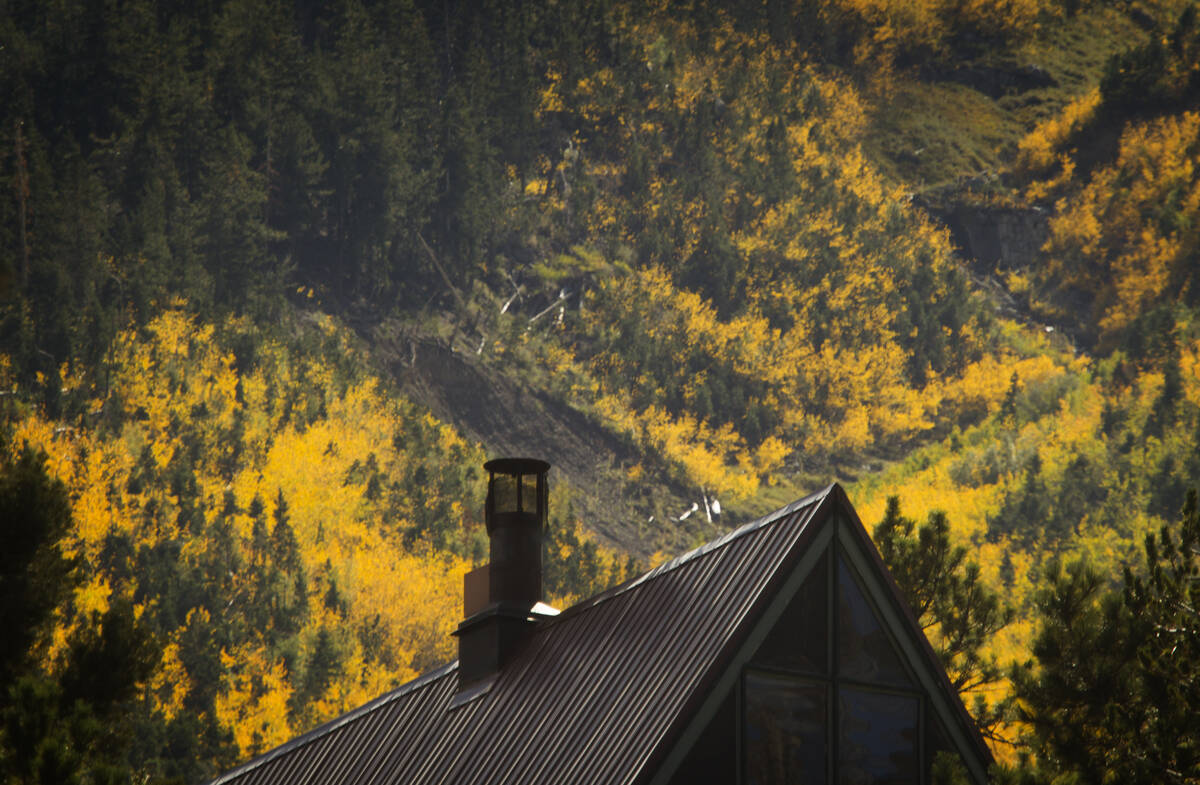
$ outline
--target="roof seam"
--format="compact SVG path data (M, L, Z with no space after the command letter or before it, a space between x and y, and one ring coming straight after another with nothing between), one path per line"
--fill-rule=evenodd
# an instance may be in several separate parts
M290 741L251 760L211 781L210 785L222 785L248 773L262 765L319 740L359 718L372 712L457 670L458 661L455 660L447 664L405 683L386 693L354 709L300 735Z
M608 601L624 596L653 582L662 577L677 574L682 568L698 563L703 557L723 552L725 548L773 524L786 523L799 513L807 520L837 486L832 484L823 489L749 522L704 545L689 551L625 583L577 603L556 616L539 622L535 634L539 635L558 624L589 617L586 612L606 605ZM298 760L313 753L321 759L330 754L339 755L336 750L319 750L313 746L327 740L336 744L336 739L330 737L361 719L373 717L390 704L415 693L422 693L439 681L454 675L458 664L456 660L414 679L251 760L211 781L210 785L223 785L248 776L253 779L257 770L274 761ZM394 758L394 751L375 763L385 765ZM624 617L628 608L618 615ZM457 720L465 722L465 715Z

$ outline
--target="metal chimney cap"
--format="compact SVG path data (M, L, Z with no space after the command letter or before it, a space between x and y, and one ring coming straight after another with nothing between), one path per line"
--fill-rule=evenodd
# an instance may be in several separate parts
M494 473L509 475L518 475L541 474L548 472L551 464L541 459L510 457L508 458L499 458L488 461L484 465L485 470Z

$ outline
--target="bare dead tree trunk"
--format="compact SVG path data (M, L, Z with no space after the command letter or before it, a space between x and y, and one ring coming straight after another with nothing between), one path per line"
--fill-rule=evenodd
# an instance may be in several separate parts
M453 283L438 259L436 254L426 241L419 231L417 237L427 255L454 298L459 307L465 312L466 308L466 304L462 295L458 289Z

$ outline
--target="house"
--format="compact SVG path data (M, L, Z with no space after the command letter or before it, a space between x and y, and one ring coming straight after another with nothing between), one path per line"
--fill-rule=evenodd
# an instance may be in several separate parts
M745 783L929 783L935 754L950 754L967 782L984 783L991 757L842 489L835 484L559 613L540 602L540 531L545 519L547 464L525 458L491 461L486 513L492 562L466 579L466 618L458 628L460 658L219 777L214 785L381 785L385 783Z

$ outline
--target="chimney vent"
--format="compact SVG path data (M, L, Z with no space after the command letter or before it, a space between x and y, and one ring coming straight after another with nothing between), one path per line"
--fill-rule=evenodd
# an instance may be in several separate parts
M490 542L490 563L468 574L464 581L464 609L466 617L455 632L459 639L459 690L477 685L498 673L524 644L537 620L553 614L553 610L541 603L542 585L542 534L548 511L547 462L526 458L500 458L488 462L483 466L489 473L485 520ZM486 597L482 596L484 584L488 587Z
M548 501L546 475L550 464L536 459L504 458L487 462L484 467L490 473L485 511L485 521L490 540L490 601L530 607L541 600L542 543L541 538L547 514Z

